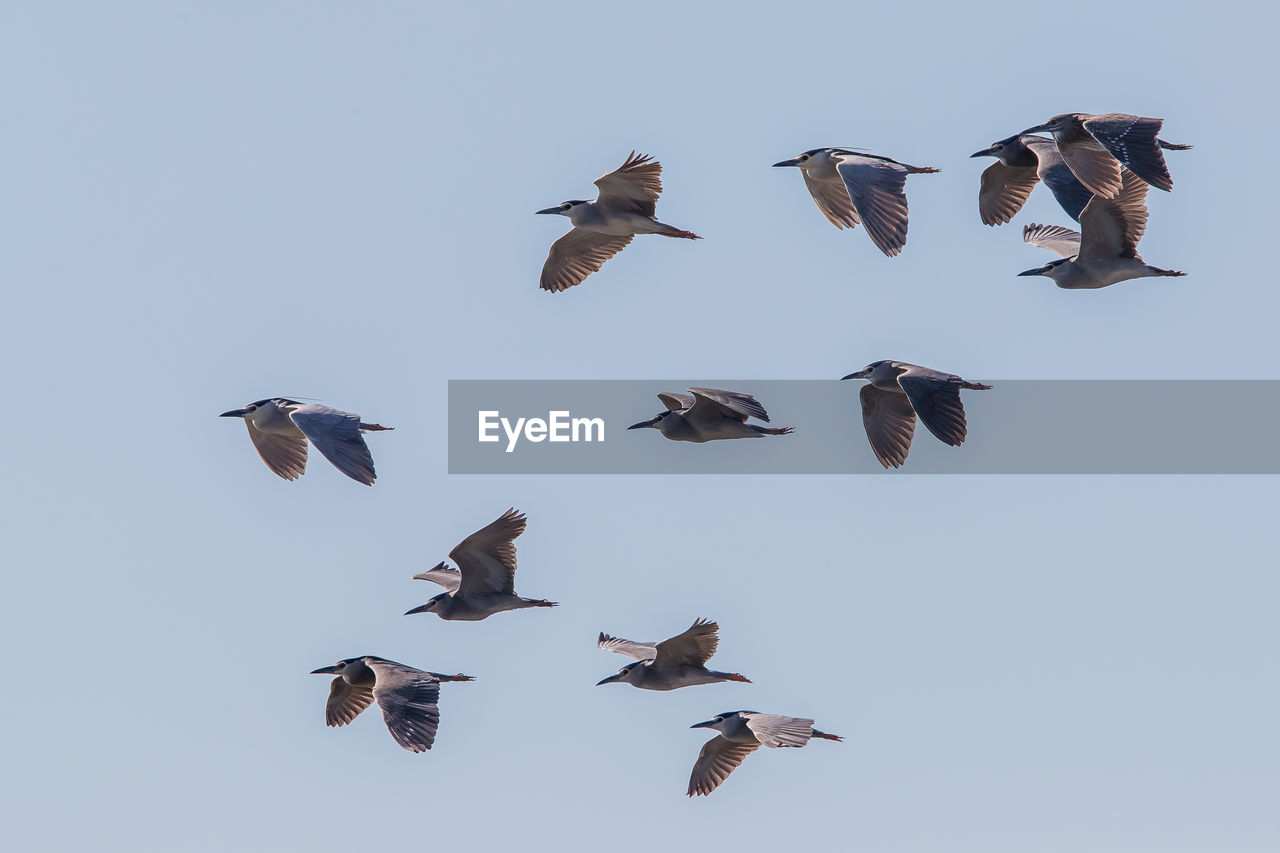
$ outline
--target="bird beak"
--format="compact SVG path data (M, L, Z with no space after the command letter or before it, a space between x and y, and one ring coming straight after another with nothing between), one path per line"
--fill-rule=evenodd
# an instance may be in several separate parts
M988 156L995 156L994 148L989 148L974 153L970 155L970 158L974 158Z
M323 667L312 671L310 674L337 674L339 671L337 666L330 666L328 667Z
M655 418L629 426L626 430L640 429L638 428L656 427L658 420L657 416Z
M404 615L411 615L421 613L429 612L434 605L434 602L428 602L420 606L407 611Z
M713 720L698 723L690 726L691 729L702 728L713 728L715 725L715 721Z
M1019 135L1048 131L1050 127L1046 124L1041 124L1022 131Z
M238 409L232 410L220 414L219 417L240 417L242 418L249 413L247 409Z
M535 214L556 214L561 212L559 206L554 207L548 208L536 211L535 210Z
M601 686L609 683L613 683L621 680L621 676L618 674L614 674L599 681L596 686Z
M869 370L865 368L863 369L845 376L841 377L841 381L852 379L865 379L869 374Z
M1031 276L1042 275L1047 270L1046 266L1037 268L1021 272L1017 274L1019 277L1024 276Z
M793 158L775 163L772 167L778 167L799 166L801 161L797 158Z

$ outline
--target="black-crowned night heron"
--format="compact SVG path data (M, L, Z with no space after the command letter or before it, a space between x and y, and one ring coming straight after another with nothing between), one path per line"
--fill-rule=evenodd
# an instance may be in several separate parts
M1089 191L1104 198L1115 198L1121 190L1121 165L1125 166L1146 182L1163 190L1171 191L1172 181L1161 150L1187 150L1193 146L1170 143L1157 138L1164 119L1117 113L1095 115L1076 113L1057 115L1044 123L1023 131L1028 134L1044 131L1052 132L1061 156L1074 174Z
M219 417L239 417L243 419L255 448L270 470L286 480L294 480L304 473L307 459L307 439L311 441L330 462L348 477L366 485L373 485L376 476L370 452L361 433L365 431L386 431L394 428L362 422L359 415L316 404L305 404L283 398L270 398L253 402L244 408L224 412Z
M658 643L637 642L599 633L598 648L634 657L635 662L626 665L616 674L599 681L597 686L612 683L625 683L643 689L666 691L688 686L729 681L751 683L741 674L707 670L705 664L716 652L718 644L718 624L713 621L698 619L685 632Z
M412 752L420 752L431 749L436 736L439 720L438 706L439 684L445 681L473 681L472 677L461 674L446 675L424 671L378 657L365 655L339 661L336 665L313 670L312 674L332 674L336 676L332 682L326 706L326 724L331 727L347 725L376 700L382 711L387 728L400 746Z
M1063 160L1053 139L1034 135L1016 135L994 143L988 148L972 154L972 158L990 156L999 160L982 172L979 196L979 211L983 223L992 226L1007 223L1017 214L1038 182L1042 180L1068 215L1077 220L1092 195L1074 175Z
M805 746L811 738L842 741L842 737L813 729L813 719L767 714L742 710L722 713L710 720L695 724L690 728L709 728L717 730L720 734L703 745L689 780L688 796L709 795L742 763L746 756L762 745L772 748L796 748Z
M899 254L906 242L908 226L908 205L904 190L906 175L939 172L936 168L911 166L889 158L848 149L835 147L811 149L795 158L775 163L775 167L795 166L801 170L807 187L821 212L837 228L853 228L861 221L875 245L889 258Z
M540 288L557 293L578 284L589 275L599 270L606 261L627 246L636 234L656 234L674 238L701 239L697 234L656 221L656 202L662 190L660 178L661 165L646 155L637 156L633 150L621 167L597 179L598 197L595 201L572 200L535 212L539 214L559 214L569 218L574 227L552 245L541 274Z
M427 603L407 611L406 615L431 612L446 620L479 621L497 612L535 607L552 607L558 604L547 600L523 598L514 593L514 574L516 570L516 550L513 541L526 529L526 516L511 508L495 521L464 539L448 555L460 567L455 571L443 562L426 572L413 575L414 579L428 580L442 586L446 591L431 598Z
M845 376L841 380L864 379L870 383L861 389L860 396L864 424L868 439L877 458L885 468L901 466L907 458L912 440L917 416L938 439L951 446L963 445L967 432L966 416L960 396L960 389L987 390L992 386L965 380L959 376L899 361L882 360L871 364L859 371Z
M1134 278L1158 276L1184 276L1185 272L1158 268L1145 263L1135 250L1145 231L1149 214L1144 200L1149 185L1126 168L1120 194L1114 200L1095 196L1081 215L1081 233L1058 226L1029 225L1024 228L1023 241L1055 252L1061 258L1041 267L1021 272L1020 276L1044 276L1053 279L1061 289L1096 289Z
M786 435L795 431L792 427L767 428L745 422L750 416L769 423L767 412L752 395L707 388L688 388L689 394L662 392L657 395L668 409L651 419L632 425L627 429L653 428L659 430L667 439L700 443L714 440L761 437L765 435Z

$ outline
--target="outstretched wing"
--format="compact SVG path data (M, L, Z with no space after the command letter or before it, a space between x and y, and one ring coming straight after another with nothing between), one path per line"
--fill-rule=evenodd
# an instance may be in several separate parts
M370 687L349 685L341 675L333 679L326 707L326 725L332 727L345 725L351 722L374 701L373 691Z
M307 456L306 437L299 431L286 433L278 432L266 432L255 427L251 419L245 417L244 422L247 427L252 442L260 457L272 472L287 480L295 480L304 473Z
M762 745L773 748L788 748L803 747L813 735L813 719L795 718L781 715L765 714L753 712L740 712L746 720L746 724Z
M1039 179L1036 168L1032 166L1008 166L998 161L982 172L979 197L979 211L983 223L991 227L1009 222L1023 206Z
M694 397L690 395L670 392L661 392L657 395L668 411L685 411L691 409L696 402Z
M916 421L915 412L905 395L879 389L867 383L861 390L860 395L864 426L870 444L877 458L885 468L901 466L907 458L912 440Z
M516 551L513 540L526 530L526 516L511 508L498 519L465 539L449 553L449 557L459 565L461 575L459 590L463 596L486 595L497 593L514 594L514 574L516 570Z
M718 624L712 620L697 619L690 628L678 635L658 643L656 647L655 667L664 668L682 666L703 666L716 652L718 645Z
M913 367L898 376L898 384L902 388L920 420L938 439L951 446L958 446L964 443L967 429L964 409L960 396L959 377L926 368Z
M620 653L640 661L651 660L655 658L656 654L657 644L632 641L610 635L600 632L598 640L598 648L608 651Z
M600 192L596 202L601 208L611 211L637 213L651 218L655 216L657 199L662 190L660 178L661 164L647 155L637 156L633 150L621 167L598 178L595 183Z
M1078 254L1081 236L1078 232L1064 227L1051 225L1041 225L1032 223L1025 226L1023 230L1023 239L1025 243L1049 250L1064 258L1071 258Z
M461 574L459 570L448 567L446 563L442 562L426 572L414 574L411 578L430 581L439 585L444 588L446 592L451 593L457 591L461 582Z
M1144 233L1149 218L1145 199L1149 185L1133 173L1125 169L1121 189L1114 199L1095 198L1086 207L1081 217L1082 237L1079 252L1079 258L1138 258L1137 245Z
M813 178L803 168L801 171L808 189L815 203L826 218L839 229L854 228L860 221L852 200L843 180L835 176L824 179Z
M540 280L541 289L557 292L563 291L580 283L589 275L599 270L605 262L626 247L633 240L633 235L615 236L574 228L553 243L543 267Z
M751 395L736 392L705 388L690 388L686 389L693 395L694 402L689 414L693 417L711 417L718 416L734 418L743 421L752 416L767 423L769 418L763 406Z
M430 673L393 662L366 659L366 663L374 671L376 680L372 692L382 711L387 728L400 746L409 751L420 752L430 749L435 739L439 721L438 705L439 683Z
M315 404L305 404L296 407L290 414L291 420L334 466L347 476L365 485L372 485L376 478L372 457L359 428L360 420L358 415Z
M906 242L908 226L908 207L904 189L908 171L904 166L895 162L855 155L844 155L837 165L837 170L843 180L857 213L873 242L887 256L892 257L898 255Z
M687 792L688 796L709 795L736 769L749 754L758 748L759 744L732 742L721 736L717 736L704 744L692 771Z
M1104 114L1092 116L1083 122L1083 127L1117 160L1147 183L1167 191L1172 190L1172 181L1157 137L1163 123L1162 119L1123 114Z

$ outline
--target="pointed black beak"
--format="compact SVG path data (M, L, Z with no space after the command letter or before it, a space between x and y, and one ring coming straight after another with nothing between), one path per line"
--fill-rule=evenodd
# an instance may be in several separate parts
M626 430L631 430L650 427L655 427L659 419L657 416L655 418L629 426Z
M336 666L330 666L328 667L324 667L314 670L309 674L337 674L340 669Z
M801 161L797 158L793 158L775 163L772 167L778 167L799 166Z
M249 413L247 409L237 409L235 410L231 410L220 414L219 417L243 417Z
M556 214L561 212L559 205L554 207L548 208L535 211L535 214Z
M974 153L970 155L970 158L974 158L988 156L995 156L994 148L989 148Z
M405 615L411 615L421 613L429 612L434 605L434 602L429 602L405 612Z
M715 726L716 722L717 721L711 720L694 724L690 727L691 729L702 728L711 728Z

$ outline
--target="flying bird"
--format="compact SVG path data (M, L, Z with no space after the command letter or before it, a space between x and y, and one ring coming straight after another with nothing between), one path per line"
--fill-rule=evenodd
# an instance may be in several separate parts
M882 360L841 378L869 380L860 392L864 426L871 446L877 458L885 468L901 466L907 458L912 440L917 416L938 439L951 446L963 445L967 432L966 418L960 395L960 389L987 390L992 386L965 380L959 376L899 361Z
M972 154L971 158L988 156L998 158L996 162L983 171L979 190L979 213L984 224L992 226L1008 223L1022 207L1037 183L1043 181L1060 205L1076 221L1093 195L1075 176L1063 160L1053 139L1034 135L1016 135L994 143L988 148Z
M1096 196L1086 207L1080 218L1081 232L1062 227L1031 224L1023 229L1024 242L1052 251L1061 257L1043 266L1021 272L1020 277L1037 275L1051 278L1062 289L1096 289L1134 278L1160 276L1185 276L1185 272L1158 268L1145 263L1137 252L1137 246L1146 229L1148 212L1145 202L1148 184L1126 169L1121 192L1114 200Z
M376 478L373 461L362 433L368 431L386 431L394 428L362 422L359 415L316 404L306 404L283 398L269 398L254 402L243 408L224 412L219 417L239 417L243 419L255 448L270 470L286 480L294 480L303 474L306 466L308 439L342 473L362 484L372 485Z
M861 221L876 247L890 258L899 254L906 242L908 226L908 205L904 190L906 175L939 172L936 168L911 166L886 157L843 148L818 148L807 151L795 158L775 163L775 167L795 166L800 169L808 189L821 212L837 228L853 228Z
M514 574L516 570L516 551L513 540L526 530L526 516L512 508L495 521L464 539L449 554L449 558L458 564L459 569L452 569L442 562L428 571L413 575L414 579L429 580L446 589L422 605L407 611L405 615L430 612L445 620L480 621L497 612L534 607L553 607L558 603L540 599L523 598L514 593Z
M714 621L698 619L685 632L658 643L637 642L599 633L598 648L623 654L635 659L616 674L600 680L596 686L612 683L626 683L638 688L665 691L696 685L730 681L750 683L749 679L738 673L730 673L708 670L704 664L716 653L718 642L718 624Z
M710 720L695 724L690 728L712 728L720 733L702 747L691 774L687 796L709 795L738 767L747 756L761 745L772 748L796 748L805 746L812 737L842 742L843 737L813 729L813 719L767 714L743 710L722 713Z
M1164 120L1121 113L1099 114L1067 113L1055 116L1046 122L1023 131L1028 134L1044 131L1052 133L1062 158L1081 183L1093 194L1107 198L1114 198L1120 193L1122 181L1121 166L1126 167L1144 181L1165 191L1172 190L1172 181L1161 150L1189 150L1192 146L1166 142L1157 137Z
M770 418L759 402L752 395L707 388L688 388L689 394L663 392L656 395L668 409L653 418L630 426L626 429L654 428L659 430L667 439L700 443L714 440L761 437L765 435L787 435L794 431L793 427L767 428L745 422L752 417L768 423Z
M662 190L660 178L661 164L647 155L637 156L633 150L621 167L597 179L598 197L595 201L572 200L535 212L539 214L559 214L569 218L574 228L553 243L541 273L540 288L558 293L580 283L588 276L599 270L604 263L628 245L636 234L656 234L674 238L701 239L697 234L656 221L656 202Z
M439 720L438 706L439 684L446 681L474 681L472 677L461 674L446 675L424 671L378 657L366 655L342 660L335 665L314 670L311 674L334 674L326 707L326 724L331 727L343 726L351 722L375 700L381 708L386 726L397 743L406 750L420 752L431 749L436 736Z

